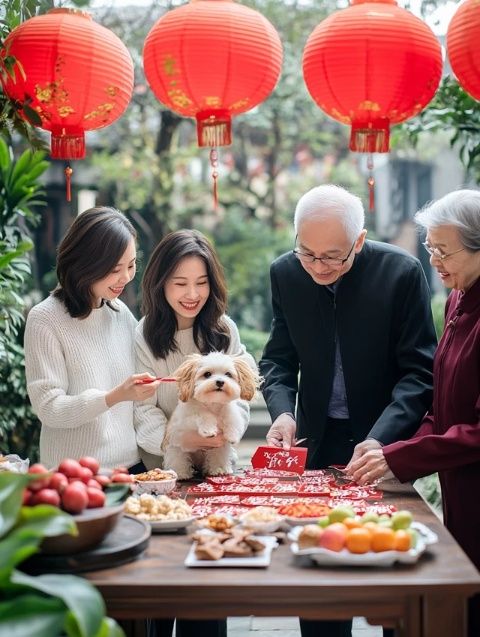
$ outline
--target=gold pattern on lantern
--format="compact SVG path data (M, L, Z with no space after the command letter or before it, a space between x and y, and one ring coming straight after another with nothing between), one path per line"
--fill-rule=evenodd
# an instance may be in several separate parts
M204 103L206 106L213 107L220 107L221 105L221 101L219 97L217 96L209 96L204 98Z
M369 100L365 100L361 102L360 101L358 108L361 109L373 111L380 111L380 105L376 102Z
M111 86L107 86L105 90L106 90L107 95L114 98L117 96L120 91L119 87L109 85Z
M350 125L352 121L351 117L347 116L342 113L341 113L335 108L329 109L324 105L320 104L320 107L327 112L330 112L331 116L333 117L342 123L349 125Z
M163 64L163 69L165 74L168 75L173 75L177 73L176 64L176 60L173 56L169 55L164 59Z
M70 106L66 105L58 107L57 111L59 116L63 118L67 117L76 111Z
M247 97L242 99L238 100L234 103L231 105L230 109L231 111L240 109L248 106L250 101Z
M188 97L182 90L178 89L172 89L167 92L173 104L179 107L183 107L184 108L189 106L193 103Z
M109 103L105 103L100 105L92 111L84 115L84 119L87 120L95 119L104 116L102 117L108 116L113 109L115 104Z

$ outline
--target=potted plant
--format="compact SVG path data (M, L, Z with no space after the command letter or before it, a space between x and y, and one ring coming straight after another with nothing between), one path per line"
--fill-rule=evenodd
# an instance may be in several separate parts
M50 574L33 576L21 571L18 565L38 551L43 538L68 533L76 533L76 526L72 517L55 507L44 505L29 507L22 506L23 492L28 483L39 476L0 471L0 633L24 637L59 637L65 635L69 637L123 637L124 633L114 620L105 616L105 606L101 595L87 580L71 575Z

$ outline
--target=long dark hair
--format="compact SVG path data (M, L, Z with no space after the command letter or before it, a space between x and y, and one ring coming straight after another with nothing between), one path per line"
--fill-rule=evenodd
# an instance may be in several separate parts
M166 235L157 246L152 254L146 267L142 283L142 311L145 317L143 330L145 340L156 358L165 358L170 352L179 350L174 336L178 328L175 313L167 301L164 292L165 284L183 258L195 256L201 258L206 266L210 289L208 299L195 319L193 327L194 341L200 352L205 353L212 351L226 351L230 343L229 329L223 316L226 310L227 300L226 284L223 269L211 244L203 234L194 230L180 230Z
M93 309L92 285L109 274L122 256L132 238L136 239L136 232L133 226L121 212L111 207L94 207L78 215L58 247L56 267L58 284L52 294L64 303L70 316L78 318L87 318ZM115 309L108 301L107 304L111 309Z

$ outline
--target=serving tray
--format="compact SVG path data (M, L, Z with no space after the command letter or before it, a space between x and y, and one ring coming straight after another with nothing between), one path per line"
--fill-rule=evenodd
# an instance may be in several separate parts
M98 546L91 550L69 555L56 555L36 554L23 563L21 569L31 574L52 573L77 573L113 567L132 561L146 549L151 533L151 526L147 522L125 515L121 519L116 526L104 539Z

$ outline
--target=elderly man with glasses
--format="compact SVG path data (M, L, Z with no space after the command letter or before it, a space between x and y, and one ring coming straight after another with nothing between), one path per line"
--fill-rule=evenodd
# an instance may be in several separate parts
M260 362L260 370L265 379L263 392L273 423L267 435L268 444L289 449L300 438L306 438L308 447L307 468L323 468L333 464L346 465L353 456L368 449L411 437L417 429L432 400L432 364L436 341L430 306L430 293L419 261L399 248L378 242L366 240L363 206L360 199L342 188L330 184L314 188L301 197L295 211L295 250L278 258L271 266L273 318L271 333ZM351 622L301 622L302 636L341 636L350 634Z

